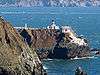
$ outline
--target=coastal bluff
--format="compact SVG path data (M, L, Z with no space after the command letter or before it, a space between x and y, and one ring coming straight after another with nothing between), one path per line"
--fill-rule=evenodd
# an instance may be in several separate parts
M54 29L58 27L51 28L52 26L51 27L44 29L43 28L41 29L42 28L36 29L22 29L18 30L18 31L22 37L23 37L25 42L28 43L28 44L30 48L34 48L41 59L47 58L51 58L54 59L52 58L63 59L69 59L77 57L86 57L90 55L90 48L86 39L82 38L77 36L75 32L68 26L63 26L63 27L59 29ZM55 26L54 24L53 26Z
M38 56L34 50L34 48L29 48L28 44L24 42L24 41L22 37L17 31L18 30L14 29L12 25L0 17L0 75L43 75L42 72L43 68L42 70L42 64L38 57Z

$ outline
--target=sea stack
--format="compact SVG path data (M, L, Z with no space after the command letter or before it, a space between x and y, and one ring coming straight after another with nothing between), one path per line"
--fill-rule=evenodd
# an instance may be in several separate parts
M41 62L38 57L35 51L29 48L29 45L28 47L27 43L24 42L24 40L16 30L16 29L13 28L12 25L1 18L0 19L0 75L41 75L42 73L42 66Z

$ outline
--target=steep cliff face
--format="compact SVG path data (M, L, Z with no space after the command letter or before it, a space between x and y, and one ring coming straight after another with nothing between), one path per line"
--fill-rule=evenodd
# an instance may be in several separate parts
M75 42L71 42L72 40L72 38L68 35L70 34L63 33L59 30L51 29L44 29L30 30L31 29L27 30L23 29L25 30L23 30L19 33L24 37L24 40L28 43L30 43L29 44L31 48L35 48L37 52L40 56L40 58L46 58L44 57L55 58L73 58L77 56L79 57L88 56L89 56L90 52L90 49L87 42L85 43L84 41L84 44L79 41L82 39L76 38L74 39L79 39ZM29 42L29 39L28 36L29 37L31 38Z
M56 33L55 34L56 30L40 29L36 30L24 30L26 29L22 30L22 32L20 34L24 37L26 42L29 42L27 43L31 46L29 47L34 47L34 48L38 49L45 48L43 49L48 48L49 48L53 46L56 40L55 41Z
M0 19L0 75L36 75L34 74L39 75L41 74L41 63L38 58L38 57L35 52L35 51L30 49L28 45L26 43L25 44L23 39L20 35L11 25L11 24L5 21L1 18Z
M56 39L55 41L56 34L56 30L40 29L36 30L29 30L31 29L27 30L23 29L25 30L23 30L19 33L24 37L25 42L27 42L31 48L35 48L37 52L40 57L40 58L44 58L47 57L48 53L48 51L50 51L55 47Z

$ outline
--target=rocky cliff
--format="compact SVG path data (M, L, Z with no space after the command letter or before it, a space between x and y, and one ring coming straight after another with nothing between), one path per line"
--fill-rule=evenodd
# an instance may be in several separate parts
M99 7L100 5L100 1L98 0L0 0L0 6L8 7L9 6L13 6L18 7L16 6L21 7L26 7L39 6L46 6L49 7L47 6L52 7L91 7L89 6Z
M23 29L25 30L20 31L20 33L24 38L25 42L27 42L31 48L35 48L35 49L40 56L40 58L42 58L47 57L48 53L48 51L52 50L55 45L56 41L55 39L56 35L55 37L56 33L56 30L40 29L36 30L29 30L31 29L27 30Z
M72 40L73 38L70 37L68 33L62 33L61 30L51 29L39 29L33 30L29 29L25 30L25 29L21 31L20 30L20 34L24 37L24 40L28 43L31 48L35 48L35 49L39 55L41 59L42 58L48 58L46 57L53 58L61 58L65 59L68 58L72 58L77 57L75 56L82 57L89 56L90 52L90 49L86 40L84 39L83 39L76 37L75 39L79 39L76 41L79 41L77 44L77 42L72 42ZM80 41L78 40L84 40L83 42L85 43L83 44L84 43L81 44L82 41Z
M7 22L0 17L0 75L41 75L42 70L40 69L42 69L42 65L36 53L35 52L33 47L33 50L29 48L29 46L25 43L23 39L17 31L13 28L11 24Z

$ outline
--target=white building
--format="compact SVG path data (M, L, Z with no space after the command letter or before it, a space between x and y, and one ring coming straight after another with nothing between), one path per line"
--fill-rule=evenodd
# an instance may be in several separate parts
M60 29L59 26L57 26L55 22L53 21L55 20L53 20L50 26L47 27L47 29Z

